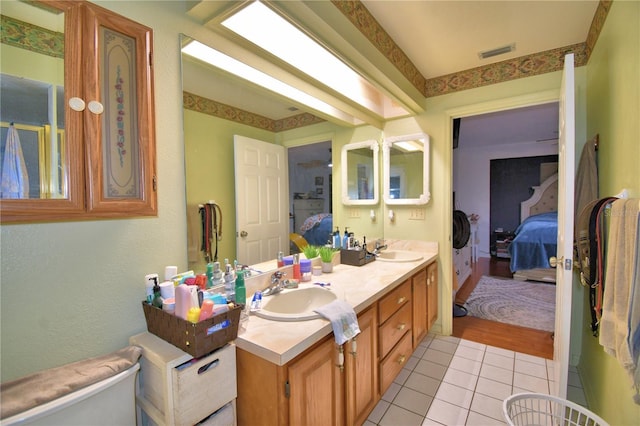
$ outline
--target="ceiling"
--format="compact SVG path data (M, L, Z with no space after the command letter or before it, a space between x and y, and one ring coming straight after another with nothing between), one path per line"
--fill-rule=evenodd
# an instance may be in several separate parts
M542 1L415 1L362 0L363 4L413 64L426 80L506 60L585 42L598 4L597 0ZM186 63L185 68L184 90L276 121L301 113L300 109L291 111L292 104L278 99L268 93L258 91L240 82L217 75L210 83L202 84L205 78L212 75L211 70L195 63ZM552 138L550 126L557 128L557 106L554 110L538 108L532 130L541 128L541 132L526 133L529 141ZM481 60L478 53L512 44L516 44L513 52ZM507 123L512 123L521 115L512 113L507 118ZM492 128L499 117L500 113L495 113Z

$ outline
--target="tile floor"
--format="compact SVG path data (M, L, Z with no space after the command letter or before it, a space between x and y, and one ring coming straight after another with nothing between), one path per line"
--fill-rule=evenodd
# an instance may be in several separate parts
M509 395L520 392L550 393L553 375L553 364L549 360L449 336L430 336L426 337L416 349L409 361L369 416L364 426L385 425L395 426L432 425L465 425L482 426L506 424L502 411L502 401ZM577 372L573 368L569 377L569 399L579 403L585 402Z

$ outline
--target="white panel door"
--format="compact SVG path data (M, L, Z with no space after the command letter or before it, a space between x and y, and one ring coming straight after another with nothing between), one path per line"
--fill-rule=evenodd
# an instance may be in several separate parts
M285 147L241 136L234 134L235 189L236 209L236 244L237 248L236 259L242 264L252 265L276 258L278 251L288 252L288 226L289 220L288 197L288 168Z
M556 309L554 341L554 376L552 394L562 398L566 398L569 362L573 274L572 270L573 248L575 156L575 99L574 54L565 55L559 110L559 169L558 192L558 227L556 281Z

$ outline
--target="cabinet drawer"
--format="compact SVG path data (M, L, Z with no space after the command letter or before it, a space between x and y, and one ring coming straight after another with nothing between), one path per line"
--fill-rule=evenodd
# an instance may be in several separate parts
M191 361L173 369L174 382L175 384L173 397L174 401L175 421L177 425L192 425L203 419L228 402L236 398L237 394L235 345L228 345L194 362Z
M388 319L403 305L408 303L410 301L411 293L411 289L409 280L406 281L380 300L379 305L379 324L383 324Z
M381 396L385 392L409 359L412 353L412 342L411 333L407 332L396 346L380 364L380 392Z
M407 331L411 329L411 321L412 315L410 303L405 303L401 308L386 321L383 325L379 327L379 353L381 359L391 350Z

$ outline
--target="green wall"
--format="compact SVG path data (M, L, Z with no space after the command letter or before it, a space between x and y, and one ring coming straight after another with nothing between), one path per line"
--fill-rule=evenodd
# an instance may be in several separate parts
M639 141L640 127L640 2L614 1L587 67L587 127L590 135L600 134L600 142L598 154L600 197L614 195L624 188L630 190L630 197L640 198L640 175L638 168L640 161L640 145ZM578 367L585 389L589 407L612 425L636 425L640 423L640 405L635 405L632 400L631 382L615 358L607 355L587 326L583 327L582 354ZM589 303L585 298L584 325L590 323Z

